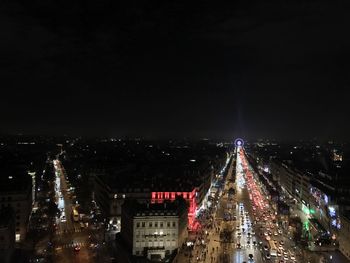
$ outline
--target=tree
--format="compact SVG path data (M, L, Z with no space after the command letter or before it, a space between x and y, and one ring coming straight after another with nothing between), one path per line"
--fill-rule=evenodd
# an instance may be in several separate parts
M50 217L54 217L56 214L60 212L58 208L56 203L51 200L48 205L48 214Z

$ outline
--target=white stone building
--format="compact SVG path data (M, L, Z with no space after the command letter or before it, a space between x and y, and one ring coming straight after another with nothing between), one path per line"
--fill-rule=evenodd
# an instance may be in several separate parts
M127 202L123 205L122 214L122 222L121 235L128 246L133 256L144 256L151 260L158 260L170 255L180 247L185 241L187 237L187 206L185 200L181 199L173 202L165 202L161 204L143 204L133 201Z

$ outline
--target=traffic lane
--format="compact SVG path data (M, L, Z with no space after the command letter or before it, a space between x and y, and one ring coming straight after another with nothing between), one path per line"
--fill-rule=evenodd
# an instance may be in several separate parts
M259 239L256 235L257 232L254 225L253 224L253 228L249 228L248 224L247 226L247 222L246 220L244 226L245 230L243 233L242 229L242 225L240 221L240 231L242 231L241 238L237 237L237 241L240 241L241 244L244 248L246 255L246 259L248 259L249 254L252 254L255 261L258 262L262 262L261 252L260 252L258 247ZM247 206L246 200L242 205ZM250 237L247 233L251 233ZM254 245L254 240L256 245L255 247ZM251 224L251 219L249 221ZM244 214L246 210L245 209ZM249 216L249 211L248 214ZM253 230L254 232L251 231Z
M238 203L242 202L245 208L245 211L248 211L248 214L250 218L250 221L253 221L253 211L250 198L249 199L249 194L247 188L245 187L239 191L238 191L237 195L238 199ZM250 252L256 252L251 254L253 254L256 261L263 262L263 259L262 254L259 249L257 249ZM260 231L261 230L256 228L259 228L254 224L253 228L255 233L255 237L253 237L258 244L259 241L263 241L257 236L256 236Z
M66 218L66 222L61 222L61 226L60 230L67 234L60 238L60 242L61 248L71 244L84 244L87 248L90 244L88 239L88 235L87 231L80 232L80 224L73 221L71 214L72 209L73 205L70 196L66 193L68 193L67 189L67 185L62 166L60 166L59 176L60 180L59 184L61 188L60 191L63 192L63 202L64 206L63 208L65 212ZM64 249L64 254L63 252L64 257L62 259L64 263L67 260L67 262L72 262L69 260L74 260L74 262L90 262L86 260L91 256L88 249L84 247L81 247L80 252L73 251L73 253L67 252L68 249L74 250L74 248L70 248Z
M90 254L89 256L88 249L82 249L78 252L74 251L74 249L72 248L66 248L61 250L60 254L57 254L55 258L54 262L61 263L72 263L70 262L77 263L82 263L86 262L88 263L92 262L93 259Z
M249 179L248 182L250 182L255 189L261 193L262 192L261 189L254 179L254 177L250 177L253 179ZM264 231L265 232L267 231L266 226L264 227L263 228L261 232L260 227L257 229L255 228L257 233L259 233L260 237L262 234L262 238L265 240L263 242L267 244L268 242L262 232ZM250 214L252 214L251 207L251 200L250 200L246 202L245 202L247 206L247 209L250 210ZM270 212L271 209L262 209L258 211L261 213L268 211ZM244 168L247 172L249 169L248 165L245 166ZM275 232L276 228L274 228L269 231L274 232ZM273 239L277 238L277 236L272 236L271 239ZM243 195L248 192L244 191L243 190ZM275 258L270 259L274 261L277 259ZM263 201L266 202L266 200ZM288 244L287 241L286 244ZM248 196L249 198L249 193Z
M268 230L266 225L264 226L262 231L259 226L258 230L256 227L256 232L261 238L261 240L265 246L266 245L268 244L268 240L266 240L266 238L264 234L266 232L272 232L271 240L277 240L279 243L279 241L284 239L284 247L286 252L287 250L289 255L290 253L288 252L293 252L293 254L296 254L294 250L293 248L292 250L293 244L289 238L288 237L284 237L278 234L277 236L273 234L276 232L277 232L277 226L273 225L274 226L268 226L271 228L269 229ZM279 257L277 258L271 258L271 261L276 261ZM269 211L269 209L265 209L268 211Z
M262 261L261 254L257 247L253 245L253 241L257 241L256 240L255 236L253 236L249 237L247 233L251 230L245 230L245 232L242 231L240 236L236 235L235 239L237 245L237 243L241 244L242 248L240 249L237 248L233 256L233 261L231 262L241 262L245 261L248 262L249 257L249 253L253 255L254 262L258 262L261 263ZM236 221L238 222L240 229L239 231L241 231L242 227L240 220ZM248 229L248 226L246 224L244 225L245 229ZM238 232L237 228L236 227L236 232Z

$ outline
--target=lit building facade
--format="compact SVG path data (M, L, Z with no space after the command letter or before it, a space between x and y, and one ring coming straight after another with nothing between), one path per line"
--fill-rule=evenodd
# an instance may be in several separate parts
M28 175L28 177L18 177L9 175L7 180L2 180L0 183L0 208L3 209L9 207L14 211L15 221L15 241L18 242L25 240L26 235L29 221L32 210L32 189L31 180Z
M184 200L177 200L173 202L153 203L142 204L135 201L126 201L123 206L122 213L122 220L121 235L133 256L141 256L146 257L151 260L161 260L175 252L185 241L187 237L187 206Z
M339 233L338 237L339 245L339 249L345 257L346 256L349 260L350 258L350 221L349 217L342 216L340 217L342 228L341 226L341 230Z
M186 200L189 206L188 213L188 226L191 230L194 227L197 207L196 199L196 195L197 193L195 188L190 192L153 192L151 193L152 197L151 199L151 203L162 203L165 201L173 201L179 196Z

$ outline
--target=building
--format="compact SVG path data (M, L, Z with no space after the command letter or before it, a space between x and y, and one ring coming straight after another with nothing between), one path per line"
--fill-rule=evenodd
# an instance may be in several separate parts
M12 208L7 207L0 210L0 252L1 262L2 262L6 263L11 261L11 258L13 253L15 249L15 228L14 213L12 209Z
M101 208L104 215L108 220L112 224L118 229L120 228L122 210L122 206L126 199L135 200L142 203L148 202L157 203L161 203L166 200L170 201L174 201L177 196L181 196L187 201L189 208L188 220L190 229L194 225L195 215L197 210L202 204L209 190L214 173L212 166L207 166L196 169L189 169L169 166L170 168L164 166L162 172L158 172L156 168L150 167L145 175L145 170L140 170L134 167L128 167L110 172L101 170L92 172L91 174L93 185L93 198Z
M122 209L121 232L122 237L133 256L141 256L146 257L150 260L159 260L171 255L184 243L187 237L187 203L181 198L177 198L174 202L152 203L139 203L133 200L129 200L125 202Z
M292 165L287 162L281 162L275 159L270 166L271 172L278 182L281 187L291 196L301 203L305 205L309 204L310 200L310 176L295 169Z
M15 221L14 219L15 227L15 241L20 242L24 240L26 236L29 221L32 209L32 190L31 177L26 174L20 174L13 171L9 171L2 174L3 177L0 181L0 208L3 209L9 207L14 211Z
M341 215L340 219L342 227L340 232L338 236L339 245L339 249L345 257L346 256L349 260L350 258L350 219L348 214L346 215Z
M119 179L122 178L130 178L134 171L127 168L112 172L112 174L102 170L92 172L91 174L93 185L93 198L100 207L103 214L108 220L110 224L114 225L120 232L120 227L122 210L122 206L126 200L136 200L139 202L149 202L151 199L151 191L143 181L135 180L132 184L128 184Z
M195 222L196 210L197 210L196 195L196 189L195 187L192 191L178 192L152 192L152 197L151 202L154 203L162 203L168 201L173 201L179 196L183 198L187 203L189 207L188 212L188 226L191 228Z

